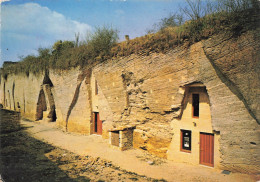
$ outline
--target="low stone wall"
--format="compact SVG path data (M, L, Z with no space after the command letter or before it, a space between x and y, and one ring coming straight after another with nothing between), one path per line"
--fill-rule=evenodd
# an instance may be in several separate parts
M114 147L119 149L123 151L124 150L131 149L133 146L133 132L135 127L125 127L121 129L116 129L109 131L109 143Z

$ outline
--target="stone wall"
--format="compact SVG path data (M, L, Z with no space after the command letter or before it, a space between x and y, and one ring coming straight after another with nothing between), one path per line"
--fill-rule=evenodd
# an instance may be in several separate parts
M211 106L212 117L214 121L215 128L220 129L221 141L220 139L222 165L228 168L245 172L249 171L260 172L260 154L257 154L260 149L260 132L259 121L260 117L259 112L259 102L260 68L259 55L260 51L259 36L256 32L248 32L237 38L227 38L224 36L217 36L204 42L204 51L215 71L222 83L212 88L210 96L212 107Z
M229 85L230 90L243 102L251 116L260 124L260 106L259 102L255 102L256 100L260 100L259 90L260 80L260 64L259 60L260 54L260 35L255 32L248 32L245 34L243 34L239 37L230 37L218 35L211 38L203 42L204 46L204 50L206 55L211 62L222 81Z
M2 95L0 99L5 108L17 111L20 111L23 116L28 118L32 120L35 120L36 116L36 111L38 98L41 88L41 83L43 79L43 74L36 75L30 74L29 75L23 74L16 74L18 75L10 74L12 75L8 75L7 80L6 80L2 77L1 85Z
M89 93L88 91L89 87L86 83L88 80L83 76L81 76L81 71L78 69L72 69L68 71L50 71L50 78L54 86L53 89L53 94L56 107L57 121L57 125L61 127L62 129L66 130L67 125L67 131L80 133L85 134L90 134L91 107L89 101Z
M222 68L212 64L212 60L209 58L207 45L210 44L206 41L195 44L188 48L178 48L166 54L152 54L148 56L140 56L132 55L126 58L110 60L97 66L93 69L98 82L107 101L111 108L114 118L113 122L105 121L104 125L108 125L116 128L122 125L135 125L133 144L135 148L141 148L161 157L167 157L167 153L174 134L171 125L174 118L179 117L179 113L183 109L181 103L184 96L183 86L193 83L200 82L205 85L209 96L212 122L212 132L215 131L220 134L219 144L220 146L220 166L234 171L253 172L259 171L260 128L255 117L249 111L245 101L249 100L253 103L252 107L258 107L257 99L259 95L243 92L249 95L242 98L236 93L241 91L239 87L234 88L230 82L231 79ZM259 57L252 53L248 55L248 51L258 50L258 43L251 41L255 43L242 45L251 47L240 51L240 56L246 55L248 64L256 66L251 74L255 76L251 82L258 83L260 78L256 76L259 72L257 65L259 62ZM248 74L243 74L244 70L239 68L240 64L236 64L237 71L242 79L236 79L236 83L232 81L233 85L239 85L242 87ZM235 58L237 52L228 51L228 57L230 64L234 63L230 58ZM252 90L259 90L259 84L254 84ZM239 43L240 39L232 40L235 45ZM242 50L244 48L238 45ZM249 35L242 35L246 36L253 37Z
M109 144L113 147L115 148L123 151L124 150L131 149L133 146L133 129L135 128L125 128L121 130L111 131L109 131Z
M67 131L88 134L93 133L93 112L99 112L100 118L103 122L103 127L102 137L108 138L108 130L114 130L124 126L135 127L133 134L133 147L147 151L161 157L167 158L168 154L172 152L169 144L180 143L179 139L173 137L176 133L173 128L176 123L176 118L180 118L184 108L183 101L185 94L185 86L194 83L202 83L208 92L211 121L210 125L211 131L219 134L219 166L224 169L246 172L256 172L260 170L260 131L258 110L259 106L257 99L259 100L259 63L259 50L259 43L254 38L255 34L249 32L240 38L224 39L214 38L197 43L189 47L179 47L165 54L159 53L153 53L147 56L139 55L133 55L122 58L115 58L88 68L84 70L74 69L64 71L50 70L48 76L53 85L51 91L54 100L58 126ZM14 103L19 102L21 113L31 119L35 119L37 102L46 74L31 75L9 75L7 80L1 79L1 101L6 108L16 110L18 106ZM96 85L98 89L98 95L94 94ZM230 43L232 49L226 49Z
M1 102L4 106L4 108L13 110L20 111L23 117L33 120L37 120L37 106L40 94L44 94L47 109L43 109L49 112L43 114L49 115L54 105L57 119L57 126L58 126L65 130L66 128L66 123L68 123L67 130L73 132L78 132L84 134L90 134L90 125L91 115L89 101L88 90L85 77L83 79L79 79L81 72L79 69L74 69L67 71L55 71L51 70L49 74L46 74L52 83L52 87L43 83L46 76L45 72L37 75L29 74L29 76L24 74L8 75L7 79L1 82L1 89L3 93L1 98Z

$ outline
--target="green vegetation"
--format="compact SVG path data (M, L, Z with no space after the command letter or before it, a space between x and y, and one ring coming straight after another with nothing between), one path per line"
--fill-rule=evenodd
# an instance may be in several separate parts
M14 64L9 63L3 65L2 73L5 79L9 73L26 73L28 77L30 71L33 74L44 72L50 68L64 70L73 67L81 66L82 67L87 64L91 64L97 61L103 61L111 57L111 48L117 43L118 37L118 31L113 29L114 28L104 26L100 28L96 28L96 32L88 34L85 41L79 42L79 36L77 33L75 42L71 41L60 41L55 42L51 49L46 48L42 48L38 49L39 56L30 55L22 59L23 60Z
M76 42L68 41L59 41L55 43L51 49L38 49L39 56L34 56L30 55L26 57L21 61L16 64L12 64L4 65L2 71L6 79L9 73L25 73L28 75L30 71L35 74L42 72L50 68L55 69L67 69L78 66L82 67L106 60L115 57L128 56L132 54L144 55L148 55L152 52L160 52L164 53L171 49L181 45L190 45L201 40L206 39L215 34L221 33L231 36L237 36L249 30L255 30L259 27L260 17L259 13L260 7L258 0L208 0L204 1L200 0L186 0L187 6L181 10L181 13L170 14L169 17L164 18L158 23L153 26L153 29L149 30L147 35L142 37L137 38L118 43L118 31L110 27L97 28L95 32L87 35L86 41L79 42L79 35L75 34Z

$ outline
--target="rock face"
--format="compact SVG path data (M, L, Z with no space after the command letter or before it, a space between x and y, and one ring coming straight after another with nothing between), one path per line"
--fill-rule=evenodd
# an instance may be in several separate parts
M1 98L1 102L4 106L5 108L15 110L21 112L23 116L32 119L36 119L37 102L38 100L44 75L40 74L36 76L31 74L27 76L26 74L19 74L15 75L11 74L13 75L8 75L8 77L6 81L2 76L1 79L1 92L0 94Z
M257 150L260 151L259 142L260 136L259 123L260 116L259 111L260 107L259 103L260 97L259 93L260 83L260 63L259 59L260 49L260 35L253 32L249 32L237 38L214 37L204 42L204 49L205 53L215 70L220 79L228 88L233 93L223 98L224 100L217 98L218 102L222 102L222 107L218 113L212 115L221 132L220 146L223 146L220 150L223 157L224 155L226 159L222 161L222 165L239 170L249 171L254 169L250 165L250 163L258 166L255 170L259 170L259 165L260 159L259 154L250 152ZM248 155L242 155L243 151L248 153ZM217 112L218 111L212 109L212 113ZM237 152L230 153L232 150Z
M73 69L66 71L60 71L50 70L48 76L53 85L48 92L52 94L55 107L57 125L67 131L80 133L88 135L94 133L101 134L96 131L102 127L102 135L105 139L109 137L108 131L119 130L125 126L133 127L133 147L145 150L160 157L174 159L173 151L183 152L175 149L181 142L179 137L173 137L181 129L187 129L181 121L186 108L184 103L189 85L202 84L207 93L208 101L207 111L209 116L207 122L208 127L207 132L215 136L215 143L218 154L214 156L216 162L214 167L235 171L258 173L260 169L260 136L258 95L259 87L259 41L256 37L256 33L248 32L240 37L227 39L216 37L197 43L189 47L180 47L170 51L166 54L153 53L148 56L132 55L128 57L112 59L83 70ZM37 76L30 74L29 76L23 75L9 75L7 79L1 78L1 103L8 109L19 110L16 103L19 102L20 110L24 116L34 120L37 112L37 103L41 88L44 84L45 73ZM191 153L195 152L199 155L200 141L191 149ZM198 164L198 156L196 160L190 159L185 162ZM173 128L178 123L179 129ZM197 134L204 132L198 129ZM49 94L45 94L46 99Z
M255 102L256 100L260 100L259 89L260 81L259 76L260 78L260 64L259 60L260 54L260 43L259 45L260 38L259 34L253 32L249 32L243 35L238 38L230 38L219 36L213 37L203 42L204 44L204 50L206 55L215 69L220 79L228 85L230 89L244 104L247 107L248 111L253 118L257 120L258 124L260 124L259 117L260 119L260 112L259 114L260 107L259 102Z

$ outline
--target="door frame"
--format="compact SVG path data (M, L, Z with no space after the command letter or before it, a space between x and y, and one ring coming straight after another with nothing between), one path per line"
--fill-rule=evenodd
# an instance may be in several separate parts
M99 112L93 112L93 134L102 135L102 121L100 119Z
M200 149L199 154L199 162L200 164L212 167L214 167L214 149L215 147L214 145L215 141L214 143L214 138L215 138L213 133L210 133L200 132L200 144L199 151ZM208 146L207 144L207 140L205 143L205 148L203 148L205 150L210 153L207 154L212 156L212 163L209 163L202 161L202 150L203 152L202 147L202 135L209 135L213 137L209 137L209 141L208 141L210 145L210 142L212 142L211 145ZM211 149L211 153L210 151Z

